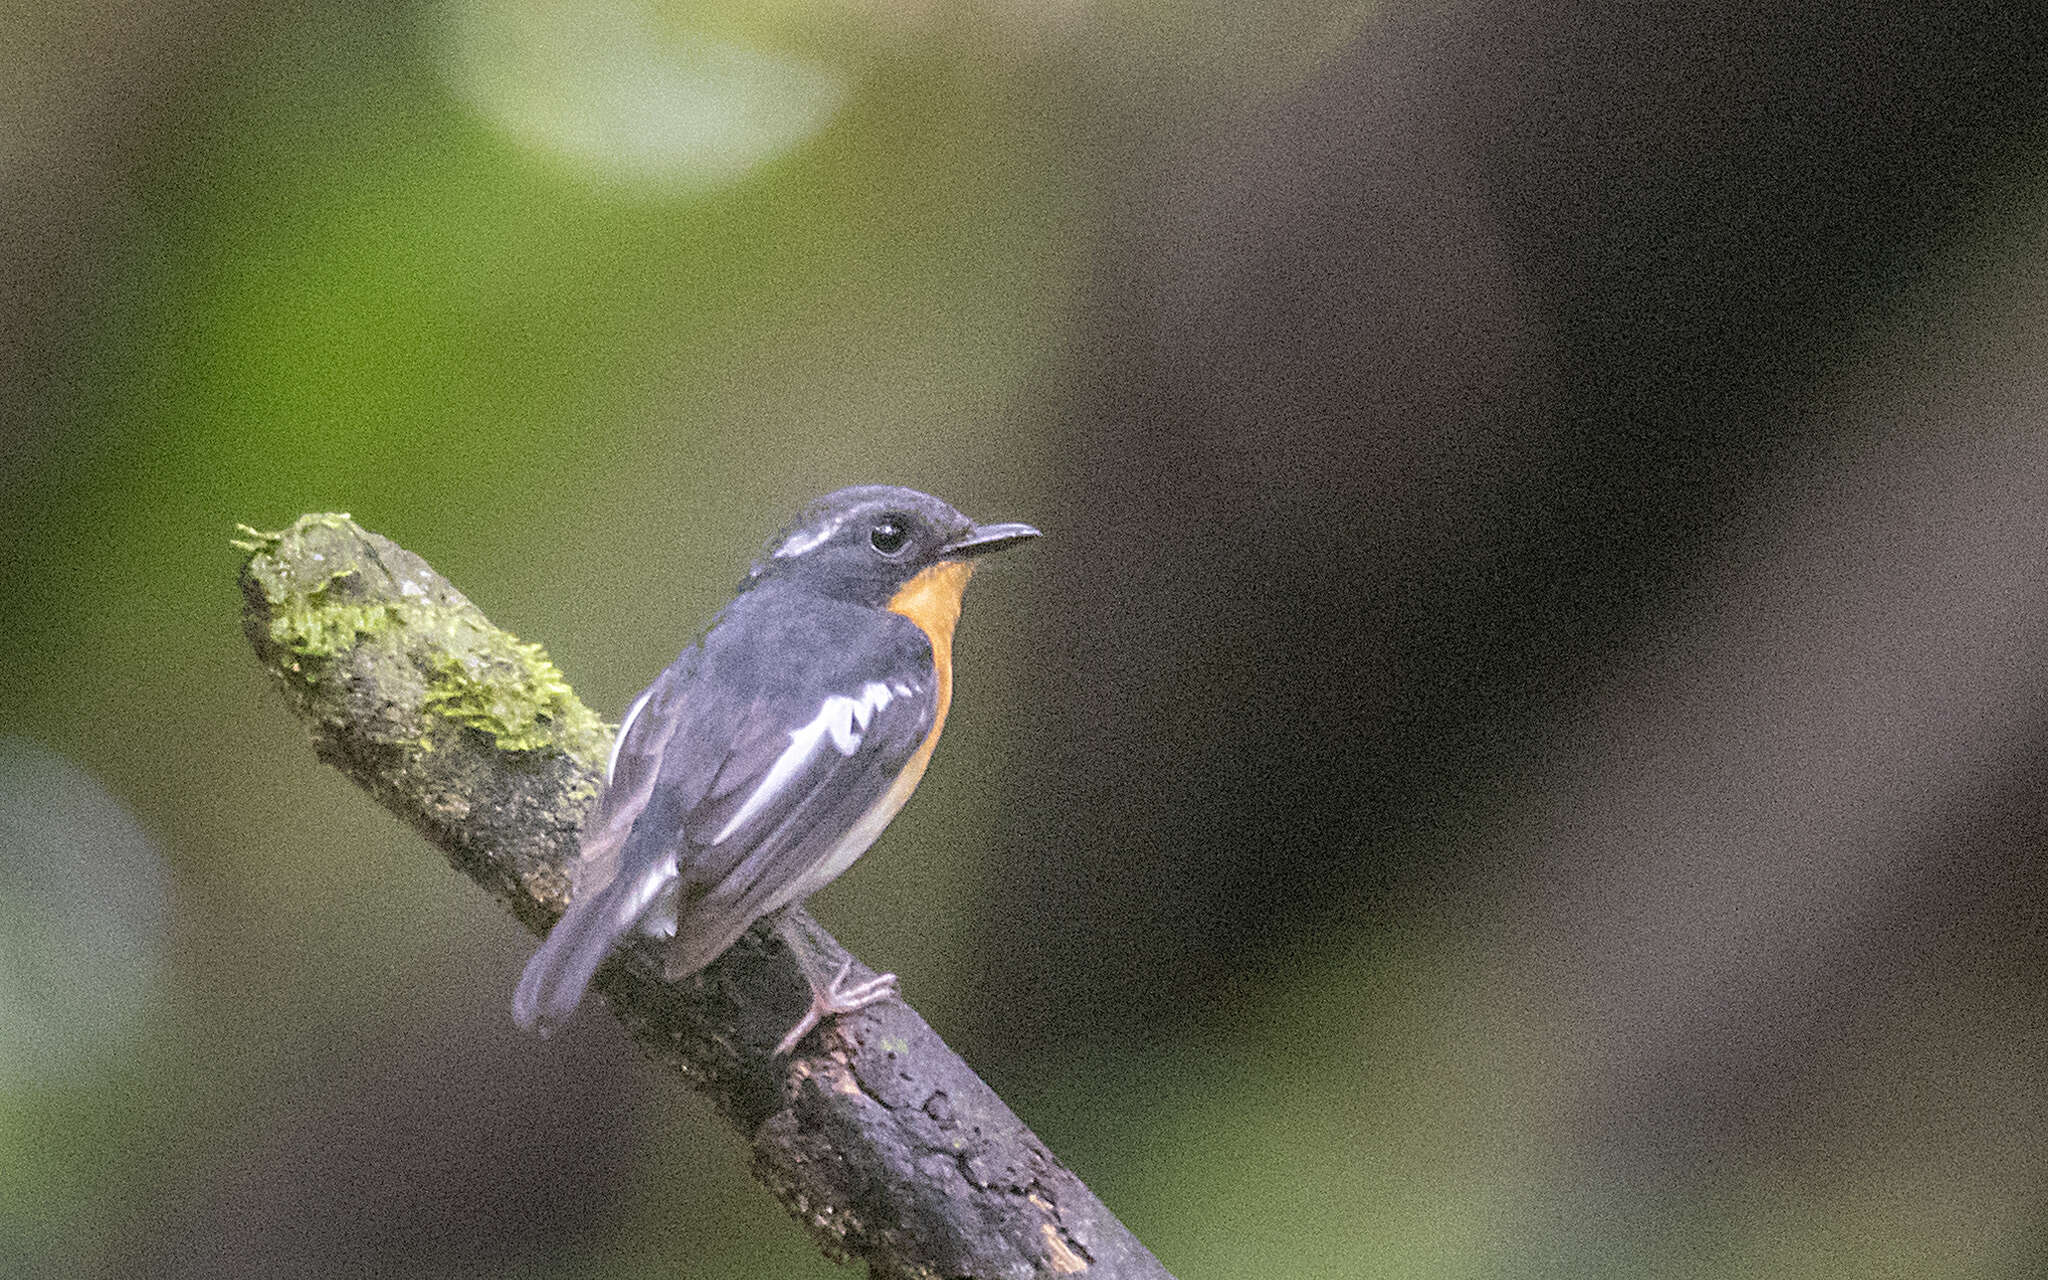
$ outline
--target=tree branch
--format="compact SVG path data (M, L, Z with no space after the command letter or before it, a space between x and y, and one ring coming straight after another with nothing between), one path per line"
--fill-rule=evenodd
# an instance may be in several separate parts
M777 1061L768 1052L805 1003L807 989L793 957L765 930L753 930L705 972L675 985L662 981L659 943L643 937L619 947L593 983L636 1041L705 1092L753 1148L755 1174L834 1260L865 1260L875 1277L1022 1277L1082 1274L1090 1278L1171 1280L1167 1272L906 1004L894 999L832 1022L804 1042L817 1050ZM614 730L588 711L541 649L499 630L419 557L337 515L307 515L277 534L243 529L244 628L260 660L310 727L317 753L410 823L538 934L564 909L579 825L597 789ZM813 944L836 965L847 953L806 917Z

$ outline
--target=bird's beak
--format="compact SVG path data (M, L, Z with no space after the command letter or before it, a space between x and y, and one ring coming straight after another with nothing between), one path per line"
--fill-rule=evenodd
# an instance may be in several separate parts
M1027 524L1011 522L977 525L961 536L945 544L941 549L941 555L958 558L976 556L1003 549L1040 536L1040 531Z

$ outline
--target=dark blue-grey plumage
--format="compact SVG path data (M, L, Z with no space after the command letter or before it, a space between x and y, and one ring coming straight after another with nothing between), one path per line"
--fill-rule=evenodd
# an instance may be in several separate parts
M675 935L666 969L672 979L708 965L757 919L812 892L843 868L828 865L836 842L881 800L931 730L937 697L931 647L922 630L902 616L799 592L744 592L700 641L662 672L623 729L611 777L587 826L569 908L528 966L513 1000L516 1023L549 1031L572 1013L600 963L616 942L673 899ZM870 710L849 753L826 732L769 794L762 793L778 763L793 756L793 734L816 723L834 699L858 700L875 684L888 691L888 699Z

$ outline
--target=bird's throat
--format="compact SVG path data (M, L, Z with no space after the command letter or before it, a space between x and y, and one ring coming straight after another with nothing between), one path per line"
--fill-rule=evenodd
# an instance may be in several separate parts
M885 607L910 619L924 631L931 642L938 681L936 715L931 737L933 743L949 709L952 689L952 637L960 614L963 591L976 566L969 560L944 560L925 569L903 585Z

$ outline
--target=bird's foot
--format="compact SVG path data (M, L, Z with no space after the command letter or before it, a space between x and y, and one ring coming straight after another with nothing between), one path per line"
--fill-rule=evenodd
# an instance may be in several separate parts
M896 994L898 979L893 973L885 973L849 986L845 984L853 963L849 957L841 966L829 985L822 988L812 983L812 1001L808 1010L776 1046L772 1056L779 1057L790 1052L822 1019L856 1011Z

